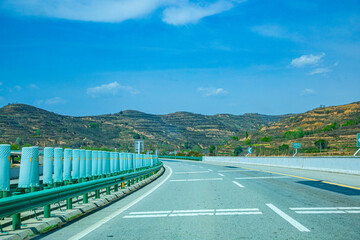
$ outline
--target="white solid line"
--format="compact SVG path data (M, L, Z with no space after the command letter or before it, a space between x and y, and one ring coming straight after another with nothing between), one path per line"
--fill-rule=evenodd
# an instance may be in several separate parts
M170 182L185 182L200 181L204 181L219 180L224 180L221 178L207 178L203 179L180 179L170 180Z
M259 211L259 209L257 208L246 208L242 209L217 209L216 212L229 212L234 211L232 212L247 211Z
M215 214L213 213L181 213L177 214L170 214L169 217L178 217L193 216L212 216Z
M232 181L232 182L241 188L244 188L244 186L239 183L235 181Z
M176 172L173 174L192 174L205 173L209 173L209 171L194 171L192 172Z
M254 170L240 169L238 170L221 170L217 172L221 172L224 173L227 172L252 172L256 170Z
M284 219L300 231L303 232L309 232L311 231L304 226L288 215L272 204L266 204L267 206Z
M337 208L335 207L314 207L310 208L289 208L292 210L337 210Z
M128 209L136 204L149 195L157 189L169 179L172 174L172 170L171 168L167 166L170 172L168 176L161 182L150 190L132 202L117 211L106 217L82 231L70 238L68 239L73 240L77 240L82 238L88 234L101 226L119 215Z
M270 176L268 177L238 177L234 179L238 179L240 180L252 179L265 179L280 178L291 178L287 176Z
M340 214L346 213L346 212L338 210L339 211L295 211L296 213L301 214L335 214L342 213Z
M262 214L262 212L223 212L221 213L217 213L214 215L251 215L258 214Z
M214 209L204 209L202 210L174 210L173 213L193 213L208 212L214 212Z
M122 218L151 218L162 217L166 217L169 215L167 214L156 214L152 215L127 215Z
M214 170L208 169L208 171L212 172Z
M345 211L348 213L360 213L360 211Z
M292 210L360 210L360 207L310 207L308 208L289 208Z
M171 211L148 211L144 212L132 212L128 213L131 215L140 214L162 214L171 213Z
M217 174L221 176L224 177L224 175L220 173Z

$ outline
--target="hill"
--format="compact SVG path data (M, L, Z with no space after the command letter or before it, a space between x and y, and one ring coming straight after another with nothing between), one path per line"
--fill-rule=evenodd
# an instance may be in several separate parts
M280 120L286 116L271 116L256 114L235 115L227 114L220 114L211 116L184 112L179 112L163 115L154 115L131 110L123 111L113 114L80 117L64 116L28 105L22 104L10 104L0 109L0 142L15 144L16 142L20 145L28 144L42 146L84 147L99 148L103 147L110 148L116 148L124 150L132 150L134 139L141 138L145 139L147 149L160 149L165 151L197 148L205 149L212 145L224 144L230 137L247 131L251 132Z
M356 150L356 134L360 132L360 102L356 102L350 104L319 108L303 113L285 117L279 121L263 127L258 131L251 133L247 140L244 136L236 141L230 141L226 144L218 148L218 154L231 154L235 148L240 146L245 150L250 144L254 150L254 154L261 155L289 155L293 153L292 143L297 142L301 143L300 155L348 155L353 154Z

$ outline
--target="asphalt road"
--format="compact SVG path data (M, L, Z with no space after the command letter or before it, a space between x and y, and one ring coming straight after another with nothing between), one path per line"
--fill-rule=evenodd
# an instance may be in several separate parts
M166 171L162 177L142 189L119 201L103 209L38 238L39 239L152 239L308 239L360 239L360 176L345 175L281 168L262 167L248 165L224 166L200 162L165 160Z

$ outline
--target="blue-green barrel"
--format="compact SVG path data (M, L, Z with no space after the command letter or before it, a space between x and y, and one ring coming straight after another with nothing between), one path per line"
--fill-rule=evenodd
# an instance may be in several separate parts
M86 155L85 159L86 165L86 177L91 177L92 175L92 151L90 150L86 150Z
M119 167L120 171L124 171L124 155L125 153L120 152L119 155Z
M98 151L92 151L92 164L91 175L93 176L97 176L98 174L98 161L99 163L98 155Z
M98 172L98 175L102 175L103 173L103 151L98 151L98 160L99 158L98 163L98 170L97 168Z
M120 171L120 165L119 152L115 152L114 155L115 153L115 171L116 173Z
M63 182L63 149L61 148L55 148L54 151L54 175L53 179L55 183L59 183Z
M107 174L111 173L110 172L110 162L111 164L110 152L106 152L107 162L106 164Z
M107 156L107 152L106 151L102 151L103 164L102 166L103 174L108 174L108 170L110 169L107 168L109 161L107 160L109 160Z
M32 151L31 147L23 147L22 150L20 165L19 180L18 184L18 188L29 188L30 186L31 166L31 161L33 161L32 156Z
M10 170L11 158L10 160L11 152L11 146L8 144L1 144L0 147L0 172L1 170L0 179L0 191L10 191Z
M73 154L73 150L71 149L65 149L64 152L64 162L63 177L64 181L70 181L71 179L72 161Z
M110 152L109 157L110 155L110 173L114 173L115 172L115 168L114 163L115 165L114 155L115 157L114 152Z
M79 168L79 177L81 178L85 178L86 176L86 164L85 159L86 155L86 151L82 149L81 151L80 149L80 160L79 165L80 163Z
M125 170L129 170L129 165L130 153L125 153Z
M47 148L44 148L44 152L43 169L43 184L52 184L53 165L54 155L54 148L49 147L45 147Z
M80 149L74 149L73 152L72 169L72 179L79 179L80 167Z
M31 154L33 161L31 161L31 171L30 186L38 187L40 186L39 171L39 149L37 146L33 146L32 148L31 146Z

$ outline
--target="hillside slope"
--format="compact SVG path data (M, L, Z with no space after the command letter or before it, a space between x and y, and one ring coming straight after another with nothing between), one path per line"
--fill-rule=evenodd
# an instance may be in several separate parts
M300 155L349 155L354 153L356 149L356 134L360 132L360 102L355 102L350 104L315 109L307 112L286 117L279 121L263 127L258 131L250 134L251 144L256 154L265 155L289 155L293 153L292 143L297 142L301 143ZM249 140L242 138L238 141L231 141L224 146L218 149L219 153L226 154L230 154L235 147L241 145L244 150L250 145ZM322 139L326 142L326 145L315 145L315 141ZM287 145L288 147L281 145Z
M247 131L253 131L271 123L281 120L285 116L269 116L257 114L234 115L222 114L212 116L183 112L178 112L165 115L155 115L129 110L113 114L95 116L77 117L65 116L50 112L31 106L23 104L10 104L0 109L0 142L15 143L17 138L21 138L21 144L29 143L33 145L46 146L97 147L120 148L124 150L132 150L134 138L140 137L145 139L147 149L178 150L185 147L189 149L196 145L204 149L212 145L218 145L223 143L231 136Z

